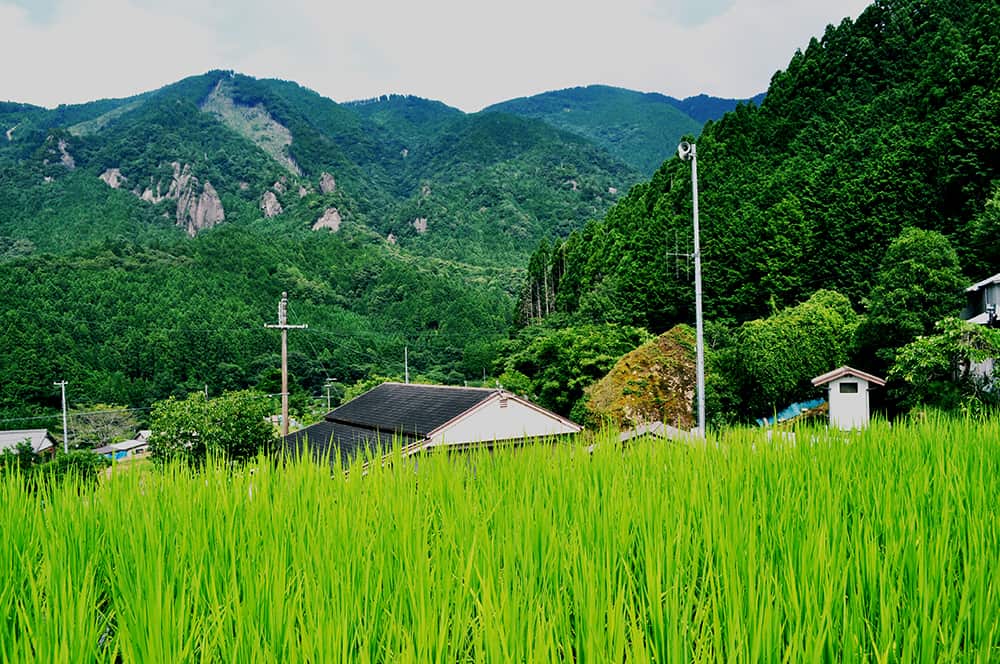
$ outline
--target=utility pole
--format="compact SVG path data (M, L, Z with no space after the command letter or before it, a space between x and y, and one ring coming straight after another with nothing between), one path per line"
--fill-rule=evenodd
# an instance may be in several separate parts
M326 393L326 397L327 409L328 413L331 409L331 388L334 382L337 382L337 379L327 379L325 383Z
M678 146L678 155L683 160L691 160L692 170L694 253L696 310L696 367L698 423L698 435L704 438L706 434L705 423L705 391L704 358L702 294L701 260L699 233L699 218L696 144L685 141Z
M287 330L292 329L306 329L308 325L287 325L287 292L283 292L278 307L278 325L265 324L265 328L280 329L282 334L281 341L282 400L281 429L282 436L288 436L288 377L287 354Z
M68 433L67 416L66 389L67 381L63 380L53 384L61 387L62 405L63 433L64 453L68 453Z

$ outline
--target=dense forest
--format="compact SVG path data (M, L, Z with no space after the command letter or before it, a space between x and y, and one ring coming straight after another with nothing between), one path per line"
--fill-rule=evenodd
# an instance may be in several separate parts
M840 345L825 346L829 362L848 360L860 368L885 373L898 349L921 334L932 334L938 318L960 313L962 288L1000 270L997 248L1000 157L1000 5L967 0L879 0L853 21L845 20L793 56L786 70L776 73L761 105L746 104L707 126L697 139L705 300L709 341L730 390L719 415L754 417L806 395L811 363L801 363L789 386L760 401L764 382L755 379L746 359L756 331L749 323L782 315L821 289L837 292L864 321L841 316L842 301L828 314L855 328ZM600 221L593 221L564 241L542 242L532 257L519 311L522 323L540 320L554 312L572 324L612 323L640 327L659 333L693 319L694 300L689 263L676 255L691 251L691 165L675 158L666 161L649 182L637 186ZM805 348L816 327L790 324L783 334L797 340L789 351ZM785 372L795 361L770 346L756 349L758 363L768 357Z

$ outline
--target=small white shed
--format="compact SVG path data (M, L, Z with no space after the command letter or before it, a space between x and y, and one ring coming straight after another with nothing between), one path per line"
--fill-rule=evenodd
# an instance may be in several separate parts
M812 378L813 386L828 385L828 395L830 426L845 430L863 428L868 425L870 418L869 390L874 386L885 386L885 381L878 377L845 365L828 373Z

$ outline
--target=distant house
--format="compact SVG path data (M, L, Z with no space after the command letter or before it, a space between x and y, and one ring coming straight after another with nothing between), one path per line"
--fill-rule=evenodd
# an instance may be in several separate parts
M56 441L46 429L28 429L26 430L14 430L0 431L0 452L7 450L14 451L18 444L26 441L30 442L33 451L37 454L54 454L56 447Z
M961 317L970 322L995 327L1000 326L997 315L1000 304L1000 274L996 274L973 285L966 289L966 304Z
M398 440L404 455L439 447L460 448L581 432L581 427L571 421L501 389L455 387L394 383L389 382L378 386L328 413L323 421L290 434L282 440L286 452L298 453L307 445L316 456L330 454L331 463L337 454L344 464L363 452L377 456L388 454Z
M113 460L120 460L143 456L148 453L148 441L151 431L149 430L141 430L134 439L111 444L93 449L93 452L104 456Z
M843 366L832 371L812 379L812 385L819 387L824 385L828 386L828 395L830 426L845 430L863 428L868 425L870 418L869 390L874 386L885 386L885 381L878 377L848 366Z

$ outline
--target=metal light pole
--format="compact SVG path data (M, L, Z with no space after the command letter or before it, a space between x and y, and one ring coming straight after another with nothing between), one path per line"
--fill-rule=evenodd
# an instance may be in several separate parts
M700 253L698 196L697 163L696 144L684 141L678 145L678 155L683 160L691 160L691 165L693 200L694 257L696 309L696 385L698 405L697 434L705 438L705 393L702 288Z

